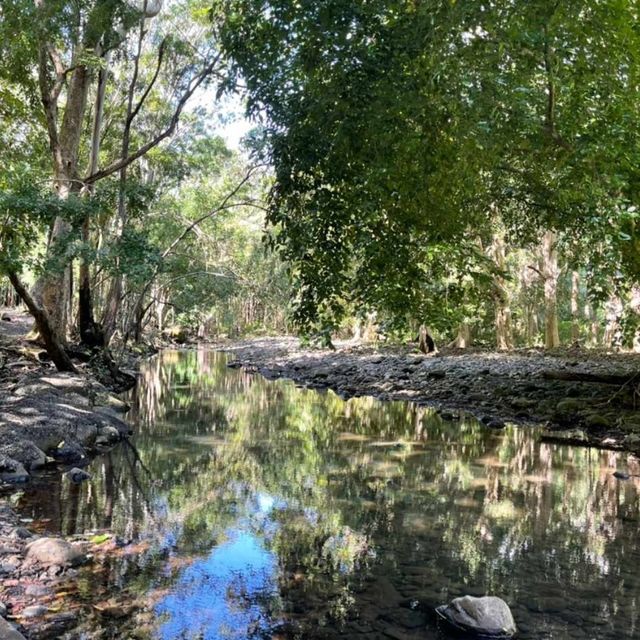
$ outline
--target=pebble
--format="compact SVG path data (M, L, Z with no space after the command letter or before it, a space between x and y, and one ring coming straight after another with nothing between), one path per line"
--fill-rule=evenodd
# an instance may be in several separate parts
M21 615L26 618L32 618L41 617L48 613L48 608L42 605L32 605L22 610Z

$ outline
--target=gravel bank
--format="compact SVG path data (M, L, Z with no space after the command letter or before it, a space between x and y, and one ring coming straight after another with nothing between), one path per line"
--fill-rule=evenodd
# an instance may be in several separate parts
M406 400L434 406L446 417L454 419L459 411L470 412L490 428L502 428L506 421L522 425L545 425L544 438L578 444L640 452L640 354L608 354L577 349L549 353L534 348L506 353L471 350L445 350L427 357L410 347L396 346L369 347L346 342L336 344L335 351L302 348L296 338L264 338L223 346L236 359L230 366L239 366L271 378L288 378L310 388L330 388L343 397L371 395L384 400Z

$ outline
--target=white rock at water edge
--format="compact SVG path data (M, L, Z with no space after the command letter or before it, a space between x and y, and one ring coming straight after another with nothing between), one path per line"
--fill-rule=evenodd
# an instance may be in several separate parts
M58 565L59 566L75 566L85 561L86 557L79 547L59 538L48 538L40 538L27 545L27 549L26 558L46 566Z
M517 628L512 614L506 602L500 598L493 596L486 596L477 598L472 596L465 596L454 599L449 605L443 605L437 609L438 613L459 629L474 634L481 634L498 638L507 638L515 635Z

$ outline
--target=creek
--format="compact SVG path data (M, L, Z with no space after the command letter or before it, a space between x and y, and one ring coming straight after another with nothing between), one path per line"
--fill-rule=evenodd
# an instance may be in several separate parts
M611 475L617 468L634 472L634 459L622 453L539 442L535 428L490 429L469 418L446 422L429 407L362 397L345 401L333 393L299 388L289 381L272 381L227 366L227 355L211 351L165 351L143 366L139 385L129 398L134 437L91 462L92 481L77 485L51 471L36 475L32 483L13 494L14 507L40 531L70 536L91 531L116 533L124 551L79 571L72 596L82 612L80 626L65 637L77 639L242 640L261 638L434 640L438 634L433 608L460 595L498 595L510 604L523 640L620 640L640 637L640 484L636 478L621 482ZM110 616L92 605L105 601L117 609Z

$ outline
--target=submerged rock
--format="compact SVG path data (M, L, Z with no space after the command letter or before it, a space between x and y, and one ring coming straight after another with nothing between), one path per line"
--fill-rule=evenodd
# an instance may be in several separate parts
M46 537L38 539L27 545L26 559L35 561L45 566L75 566L82 563L87 558L79 547L59 538L51 538Z
M616 478L622 480L626 480L630 479L631 475L629 473L622 471L615 471L612 475Z
M517 630L512 614L506 602L496 596L486 596L482 597L464 596L453 600L449 605L443 605L436 610L438 614L452 626L458 630L480 638L510 638L514 636Z
M84 481L92 478L91 474L79 468L75 467L64 474L70 478L73 483L79 484Z

